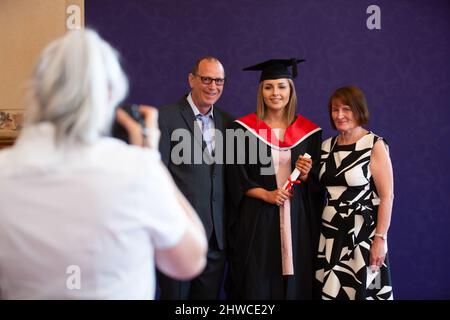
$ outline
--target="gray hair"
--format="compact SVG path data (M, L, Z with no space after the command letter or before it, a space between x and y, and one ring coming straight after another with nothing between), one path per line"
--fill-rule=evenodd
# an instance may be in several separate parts
M127 79L119 63L117 52L93 30L72 30L62 37L49 44L42 53L34 69L29 90L29 104L27 112L27 123L51 122L55 126L56 142L74 142L89 143L110 129L115 109L118 103L124 99L127 93L128 85Z

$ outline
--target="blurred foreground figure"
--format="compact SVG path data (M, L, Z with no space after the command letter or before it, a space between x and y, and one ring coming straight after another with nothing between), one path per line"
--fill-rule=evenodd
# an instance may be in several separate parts
M127 94L127 81L113 49L93 31L84 30L70 32L52 43L44 50L33 72L30 87L30 100L25 127L13 148L0 152L0 299L153 299L155 292L155 262L161 271L176 279L188 279L200 273L204 269L207 244L204 230L195 212L178 190L161 162L157 147L159 134L156 111L148 107L141 107L146 126L145 130L120 109L117 119L126 127L132 142L141 146L131 146L103 135L109 130L116 106Z

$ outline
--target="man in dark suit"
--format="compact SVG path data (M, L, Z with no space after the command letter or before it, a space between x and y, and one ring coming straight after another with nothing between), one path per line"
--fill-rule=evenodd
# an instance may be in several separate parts
M209 242L207 265L202 273L192 281L176 281L158 272L158 281L161 292L160 299L218 299L223 278L225 261L225 234L224 230L225 200L224 170L225 130L230 124L231 118L218 109L215 105L222 93L225 82L225 74L224 69L220 61L213 57L205 57L198 60L189 75L190 93L175 104L162 107L159 111L159 126L161 131L160 146L161 157L175 181L177 185L196 210L204 226Z

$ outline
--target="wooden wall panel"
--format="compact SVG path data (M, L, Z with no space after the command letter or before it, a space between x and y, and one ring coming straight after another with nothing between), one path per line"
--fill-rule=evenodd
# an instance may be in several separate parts
M72 5L79 5L81 16L80 25L84 27L84 0L1 0L0 5L0 42L1 46L0 55L0 146L9 145L16 138L20 131L23 119L23 112L25 108L24 96L27 82L39 54L48 43L66 32L66 20L70 18L71 14L67 12L67 8Z

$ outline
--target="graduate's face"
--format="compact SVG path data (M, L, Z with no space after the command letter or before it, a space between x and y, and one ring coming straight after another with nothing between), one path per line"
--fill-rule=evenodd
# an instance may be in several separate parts
M189 76L189 82L191 89L192 94L192 98L195 104L200 110L198 110L202 112L208 109L217 102L221 95L223 90L223 85L217 85L216 81L212 81L210 84L206 84L202 81L202 77L205 78L207 77L215 79L224 79L225 75L223 66L219 61L215 60L207 60L205 59L200 62L197 73L195 75L191 73Z
M343 104L341 101L333 99L331 106L331 115L335 126L338 131L342 132L346 132L351 130L359 126L358 122L356 120L353 112L350 106Z
M276 111L283 110L289 102L290 95L291 91L290 85L287 79L275 79L273 80L264 80L262 86L262 92L265 105L268 111Z

